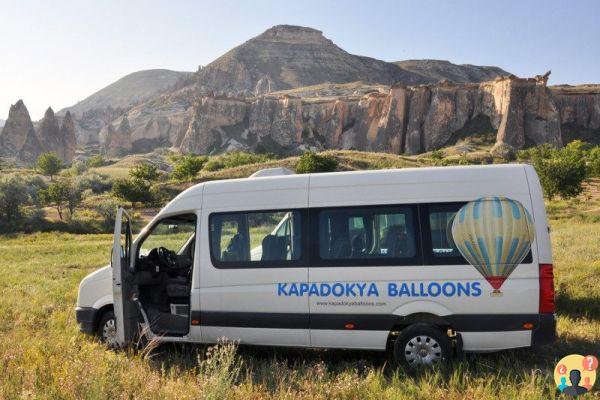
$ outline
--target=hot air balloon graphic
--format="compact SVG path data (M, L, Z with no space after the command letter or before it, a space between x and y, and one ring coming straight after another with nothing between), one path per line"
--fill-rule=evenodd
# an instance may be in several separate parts
M453 218L451 228L452 238L458 250L469 263L473 265L490 284L494 290L492 294L501 295L500 289L504 282L529 252L535 236L534 226L531 215L520 202L504 197L485 197L470 202L464 205Z

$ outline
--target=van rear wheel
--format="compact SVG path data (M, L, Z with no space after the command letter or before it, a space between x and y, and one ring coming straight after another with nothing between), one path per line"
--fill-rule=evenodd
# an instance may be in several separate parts
M98 335L101 341L106 344L109 348L114 349L118 348L117 333L116 319L113 311L106 311L103 315L99 322L98 327Z
M451 358L452 354L452 346L450 340L446 334L437 327L432 325L419 323L408 326L402 331L396 340L394 346L394 357L397 363L406 368L413 369L421 367L430 367L434 365L448 362Z

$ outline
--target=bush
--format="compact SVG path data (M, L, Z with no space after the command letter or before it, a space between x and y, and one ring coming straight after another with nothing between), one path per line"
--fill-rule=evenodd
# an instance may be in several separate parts
M109 176L95 173L91 173L79 178L78 183L82 190L91 190L92 193L96 194L100 194L111 190L113 183Z
M211 159L205 164L203 169L207 171L215 171L226 168L231 168L243 165L258 163L268 161L275 158L275 156L271 154L257 154L238 151L234 151Z
M118 203L113 200L109 200L103 201L97 203L93 208L100 218L101 231L110 232L114 229L116 214Z
M177 180L184 181L193 179L204 166L208 162L208 157L204 156L187 155L178 159L175 164L171 173L172 177Z
M136 203L151 203L153 199L150 191L151 185L146 181L142 179L128 178L124 179L117 179L114 183L112 189L112 195L122 201L130 202L133 209Z
M515 148L503 142L499 142L494 145L490 151L490 154L494 157L500 158L505 161L511 161L515 159Z
M48 153L44 153L39 156L37 162L37 166L41 174L45 175L50 177L50 180L64 168L62 161L55 152L48 152Z
M142 180L146 181L150 183L159 179L160 173L158 169L158 166L150 162L144 162L137 165L129 171L129 175L131 179L138 180Z
M88 168L94 168L101 167L105 165L105 161L101 155L94 155L96 156L92 156L86 160L86 164Z
M297 173L309 173L330 172L335 171L338 166L338 160L332 156L326 155L319 155L312 152L305 152L300 158L297 164L295 169Z
M202 169L210 172L219 170L225 168L225 164L222 160L218 158L208 160Z

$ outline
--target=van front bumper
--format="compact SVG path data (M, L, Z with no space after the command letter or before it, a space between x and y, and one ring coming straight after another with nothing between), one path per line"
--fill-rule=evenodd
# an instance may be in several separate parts
M96 329L96 318L98 310L92 307L77 307L75 311L76 316L76 320L79 326L81 332L91 334L95 333Z
M531 342L532 347L538 347L551 344L555 342L556 338L556 321L555 314L551 313L546 313L542 314L539 314L539 323L532 333L532 337Z

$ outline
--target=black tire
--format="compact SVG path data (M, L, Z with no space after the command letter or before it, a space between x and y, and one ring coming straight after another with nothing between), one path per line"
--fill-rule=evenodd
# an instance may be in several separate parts
M433 325L421 323L417 323L409 326L402 330L394 344L394 358L397 363L403 367L410 370L414 370L420 367L430 367L436 364L444 364L449 362L452 357L452 345L447 335L440 329Z
M117 343L114 341L116 338L111 337L112 329L114 329L114 335L116 335L116 319L113 310L109 310L104 312L98 323L97 334L101 341L109 347L114 349L118 347Z

